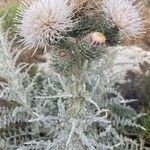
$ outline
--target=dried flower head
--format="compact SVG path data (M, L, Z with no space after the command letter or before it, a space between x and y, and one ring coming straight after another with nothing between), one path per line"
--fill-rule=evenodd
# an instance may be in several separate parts
M75 23L72 19L73 15L73 4L72 2L69 6L67 2L67 0L32 0L34 1L29 0L24 2L23 2L18 12L17 18L18 24L17 26L19 35L24 38L22 40L24 44L24 45L30 48L44 47L57 42L61 39L63 38L67 31L70 31L73 27Z
M74 12L78 14L86 13L86 15L90 15L94 14L98 11L99 13L99 9L100 1L102 0L68 0L68 4L74 3Z
M134 5L135 0L104 0L103 2L103 6L102 6L107 18L113 26L118 27L118 28L121 32L121 35L129 37L134 37L141 33L142 29L142 20L139 12L138 5L139 4Z

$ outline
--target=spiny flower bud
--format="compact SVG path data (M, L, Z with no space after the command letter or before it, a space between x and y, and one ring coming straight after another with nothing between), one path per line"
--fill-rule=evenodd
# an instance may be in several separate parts
M49 52L46 56L48 62L50 66L51 67L57 72L66 76L72 74L76 63L75 62L75 56L74 51L73 51L70 49L64 48L60 48L59 46L57 47L53 47L55 48L51 49L50 54Z
M106 39L104 35L102 33L98 32L94 32L92 33L91 33L84 38L80 43L79 46L81 55L87 59L89 60L93 60L99 58L105 51L106 44L105 43Z

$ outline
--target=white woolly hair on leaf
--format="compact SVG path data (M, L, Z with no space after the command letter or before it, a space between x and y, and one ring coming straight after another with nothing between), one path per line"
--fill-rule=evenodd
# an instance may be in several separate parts
M124 37L124 36L129 37L135 37L142 34L143 30L143 20L140 14L139 10L141 10L137 7L139 7L139 2L138 4L134 4L135 2L135 0L104 0L102 6L103 10L105 13L107 18L113 26L114 26L118 27L121 32L121 36Z
M16 19L17 25L17 31L18 33L22 38L21 42L23 43L25 47L30 48L44 48L49 45L52 44L56 43L63 38L64 38L64 35L74 27L76 21L72 19L73 15L73 9L74 5L73 3L69 4L68 5L67 0L36 0L32 1L30 0L21 3L19 10L18 10Z

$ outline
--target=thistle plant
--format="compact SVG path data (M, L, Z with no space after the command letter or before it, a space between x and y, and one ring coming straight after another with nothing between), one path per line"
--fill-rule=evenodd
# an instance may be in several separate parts
M137 114L135 110L127 104L136 100L127 100L122 97L119 91L116 90L114 86L116 81L118 80L117 75L112 72L111 67L116 54L113 50L113 47L120 43L122 32L118 23L118 16L114 15L115 18L108 20L108 9L111 13L114 8L122 13L125 9L121 9L123 4L127 5L127 9L132 7L133 13L126 11L127 21L134 17L134 21L129 22L122 20L124 25L122 28L125 31L133 31L131 35L137 35L139 30L133 28L142 24L140 17L136 8L131 1L123 0L119 0L111 4L115 7L107 7L106 3L111 1L105 0L102 4L98 1L87 2L93 6L97 6L94 10L91 6L89 10L83 11L81 5L76 5L76 1L71 0L36 0L32 1L28 0L22 4L18 10L17 21L17 33L25 47L38 49L39 47L47 49L43 55L47 59L46 63L35 65L36 69L31 65L22 63L18 65L17 61L21 53L25 49L19 50L12 50L12 45L1 29L0 36L0 65L0 80L1 100L4 104L0 104L0 148L6 150L12 149L23 150L35 149L42 150L137 150L142 147L136 139L130 139L127 134L134 134L141 130L146 130L135 122L142 114ZM34 70L34 75L29 74ZM96 13L90 13L91 11Z

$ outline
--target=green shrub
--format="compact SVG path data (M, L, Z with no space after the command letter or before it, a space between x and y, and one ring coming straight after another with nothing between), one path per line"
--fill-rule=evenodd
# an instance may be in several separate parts
M142 137L144 140L145 144L148 144L149 146L150 142L150 75L146 75L144 78L144 93L145 91L144 95L144 99L142 103L141 110L141 112L143 112L147 114L147 115L142 117L140 120L141 127L142 125L146 130L144 131L143 129L141 132Z
M6 30L10 28L12 28L13 30L14 26L14 19L16 15L17 7L18 5L14 3L15 4L9 3L5 5L5 6L0 9L0 17L4 16L4 19L2 25L3 29Z
M150 75L149 75L145 77L145 88L144 86L145 90L145 97L144 106L146 109L147 110L148 109L149 111L150 105Z
M148 113L148 114L140 119L140 122L142 126L147 130L144 131L143 129L140 134L143 140L145 145L148 146L150 145L150 113Z

